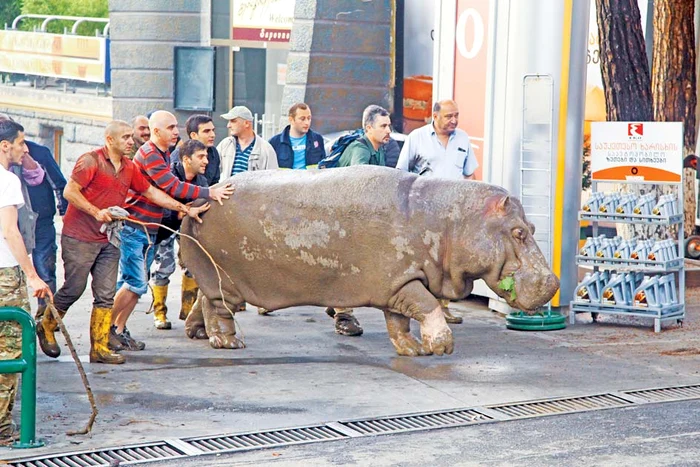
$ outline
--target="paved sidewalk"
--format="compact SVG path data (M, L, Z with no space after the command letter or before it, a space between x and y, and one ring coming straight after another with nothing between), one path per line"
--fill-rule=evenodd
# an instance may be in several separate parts
M37 435L47 441L47 447L25 451L0 449L0 459L123 445L167 438L229 433L267 428L277 428L354 418L443 409L622 390L700 383L700 318L700 306L691 307L683 328L668 325L661 334L654 334L650 320L642 323L601 315L602 324L590 324L588 315L579 315L577 324L559 332L522 332L506 330L503 317L486 309L485 301L477 300L453 304L456 312L464 316L465 324L452 326L455 338L455 352L451 356L410 358L397 356L388 338L382 313L373 309L359 309L356 313L366 332L362 337L345 337L334 334L332 320L318 307L299 307L260 317L254 309L238 314L248 348L239 350L213 350L206 341L194 341L185 337L182 322L177 320L180 274L174 275L168 300L175 329L160 332L152 327L152 316L145 314L151 299L141 301L129 326L134 336L147 342L146 351L126 353L126 365L88 364L89 339L88 328L91 299L89 292L70 310L65 321L82 358L100 410L91 436L67 437L66 432L84 427L91 411L79 376L66 347L57 361L38 353ZM697 294L688 298L700 304Z

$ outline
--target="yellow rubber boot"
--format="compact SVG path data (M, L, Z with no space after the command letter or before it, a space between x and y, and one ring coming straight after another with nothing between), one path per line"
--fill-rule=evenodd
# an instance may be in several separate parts
M171 329L172 325L167 319L167 309L166 302L168 291L168 285L152 285L153 297L154 301L153 305L154 311L154 324L156 329L165 330Z
M45 354L46 355L52 358L56 358L60 356L61 351L55 337L55 332L58 328L58 324L53 315L45 305L39 308L36 315L36 332L40 347ZM65 311L57 310L62 318L66 315Z
M91 363L120 364L125 362L124 356L112 352L108 346L112 316L112 312L111 308L101 308L95 307L92 311L90 323L90 337L91 347L89 356Z
M182 277L181 296L181 307L179 317L180 320L186 320L191 311L197 296L198 290L199 290L196 282L194 278L189 277L184 273Z

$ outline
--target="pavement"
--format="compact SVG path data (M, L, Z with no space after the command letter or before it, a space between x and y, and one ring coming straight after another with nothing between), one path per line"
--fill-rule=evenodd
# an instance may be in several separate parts
M273 465L277 467L364 466L421 467L427 466L580 467L604 466L625 467L677 466L700 466L700 434L696 428L700 417L700 400L573 414L400 435L382 436L228 454L159 462L151 465L159 467L208 467Z
M67 437L66 432L84 427L90 415L90 407L78 373L65 345L57 361L38 353L37 436L47 441L44 448L28 450L0 449L0 459L118 446L171 438L199 436L288 427L347 419L446 409L625 390L700 383L700 295L690 290L688 313L683 327L667 323L662 333L654 334L651 320L601 315L599 323L592 324L589 315L578 315L577 324L560 331L524 332L507 330L502 316L488 310L485 301L478 298L452 304L453 310L464 317L464 324L452 326L456 346L453 355L410 358L397 356L387 336L383 316L379 310L362 308L355 311L366 332L360 338L335 335L332 322L319 307L297 307L260 317L253 307L237 315L247 348L238 350L213 350L206 341L188 340L178 317L180 273L174 274L168 301L174 329L167 331L153 329L149 297L141 300L129 324L132 334L148 344L143 352L126 352L127 363L119 366L88 363L90 288L68 313L65 322L84 365L100 411L91 435ZM14 417L19 420L19 397ZM415 434L395 438L409 440ZM439 450L439 442L429 449Z

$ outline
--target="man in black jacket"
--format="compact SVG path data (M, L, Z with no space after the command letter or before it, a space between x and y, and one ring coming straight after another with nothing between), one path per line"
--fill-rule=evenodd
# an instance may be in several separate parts
M289 169L300 169L315 168L319 161L326 157L323 137L311 129L311 111L308 105L304 103L297 103L290 108L288 113L289 125L280 133L272 137L269 141L276 153L279 167Z
M207 178L208 186L218 183L220 177L221 163L220 156L215 146L215 129L212 118L207 115L201 114L191 115L186 121L185 126L186 132L190 140L197 140L206 146L208 163L206 167L205 177ZM180 144L171 154L171 164L180 161Z
M67 201L63 197L63 191L67 182L57 163L54 159L49 148L30 141L26 141L31 157L44 169L45 175L44 180L38 186L27 186L32 206L38 215L35 232L36 238L36 243L32 256L34 265L40 277L50 286L52 293L56 292L56 268L57 254L56 233L54 218L58 208L59 215L63 216L68 205Z

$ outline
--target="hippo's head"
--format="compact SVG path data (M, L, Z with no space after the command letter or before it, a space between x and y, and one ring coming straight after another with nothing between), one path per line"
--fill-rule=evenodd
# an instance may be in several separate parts
M551 299L559 288L559 280L550 269L534 238L535 228L526 218L522 206L518 200L506 195L496 195L488 198L484 210L484 225L486 232L485 244L492 249L488 254L489 271L481 277L493 291L508 302L511 307L532 313Z

